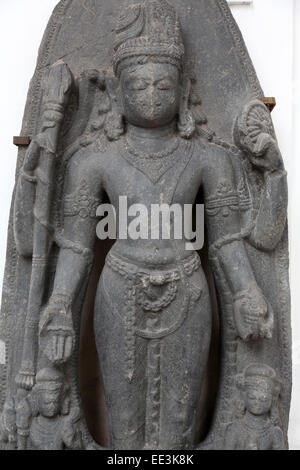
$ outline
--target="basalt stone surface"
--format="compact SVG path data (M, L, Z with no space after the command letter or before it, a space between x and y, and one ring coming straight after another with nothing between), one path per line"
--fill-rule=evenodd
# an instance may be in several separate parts
M0 436L2 449L204 449L257 450L286 449L291 386L291 340L288 268L287 191L286 173L268 108L262 101L264 95L240 33L225 0L61 0L52 15L43 40L24 115L22 134L31 138L30 146L19 150L10 221L0 329L2 345L6 350L6 362L1 366L1 403ZM169 236L125 238L118 231L115 243L97 240L105 210L101 204L113 204L117 217L124 217L124 197L128 207L141 203L149 216L152 205L180 207L202 202L205 208L205 246L201 253L191 247L187 236Z

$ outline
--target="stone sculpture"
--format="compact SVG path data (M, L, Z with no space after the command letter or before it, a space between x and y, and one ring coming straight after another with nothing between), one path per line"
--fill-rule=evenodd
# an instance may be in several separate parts
M2 447L24 449L101 449L88 430L79 387L80 331L81 313L98 260L95 252L98 206L109 201L122 217L121 197L127 196L128 204L191 206L202 197L205 207L209 265L203 270L198 252L187 249L187 238L127 239L120 234L106 257L94 301L94 335L102 374L111 449L159 449L286 448L291 379L287 228L287 191L286 174L269 112L247 51L225 0L186 0L96 1L62 0L55 9L43 41L35 75L31 85L22 133L31 137L29 149L20 148L10 225L1 322L1 340L6 344L7 358L1 372L2 413L1 422ZM212 301L216 291L220 324L221 361L214 413L205 440L199 440L199 424L204 410L199 401L208 365L213 320ZM245 416L236 416L236 380L242 372ZM265 407L254 417L251 395L254 381L256 395L266 392ZM274 407L277 413L276 426L267 415ZM277 375L282 381L281 395L275 385ZM261 443L260 435L268 431L269 441ZM215 280L206 281L210 269Z
M250 364L239 379L238 386L242 393L241 410L241 417L227 428L226 437L226 448L230 450L284 450L284 436L278 422L278 399L280 390L280 386L273 369L263 364Z
M36 382L30 394L20 401L17 410L17 429L18 441L17 445L19 450L59 450L70 449L75 450L81 448L80 436L76 437L76 421L80 416L79 409L69 410L71 405L63 375L58 371L46 368L38 372L36 378Z

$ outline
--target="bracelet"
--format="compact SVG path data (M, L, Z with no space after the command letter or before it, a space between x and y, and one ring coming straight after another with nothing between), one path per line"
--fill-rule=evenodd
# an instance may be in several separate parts
M49 103L45 103L44 107L44 111L52 111L57 112L61 114L63 114L64 110L63 106L61 104L52 102L47 102Z
M17 432L19 436L25 437L29 437L30 434L30 430L28 429L22 429L18 428Z
M210 251L211 256L216 256L218 251L224 246L229 245L235 242L240 241L248 237L251 233L255 225L252 221L245 229L238 233L225 236L221 238L212 244L209 251Z
M251 295L251 291L253 290L261 292L260 288L259 287L256 283L251 283L247 288L247 289L237 292L233 297L233 299L234 301L241 300Z
M237 292L233 297L234 301L241 300L246 297L248 297L251 290L254 286L254 283L247 288L247 289Z
M37 183L37 178L36 176L32 176L24 171L23 169L21 173L22 179L23 177L26 181L34 184Z
M50 305L61 306L67 309L71 304L72 303L72 299L70 295L63 293L55 293L52 298L51 298L49 303Z
M275 169L273 170L269 170L265 172L265 177L274 176L278 176L283 177L287 176L287 171L284 169Z

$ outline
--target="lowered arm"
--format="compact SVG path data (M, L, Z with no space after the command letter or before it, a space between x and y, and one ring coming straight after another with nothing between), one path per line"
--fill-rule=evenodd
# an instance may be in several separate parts
M206 219L211 257L217 259L219 268L225 276L233 297L236 329L240 337L245 340L252 338L271 337L273 325L273 315L271 308L257 284L252 267L249 261L243 240L245 236L241 230L239 206L239 200L237 192L230 158L225 151L213 145L211 153L207 158L203 178L205 201Z
M41 344L45 355L55 364L60 364L69 359L74 347L74 334L72 312L72 308L77 296L89 275L93 260L94 245L96 238L96 212L101 200L101 179L92 158L81 162L77 159L73 161L68 173L66 184L66 190L63 204L64 222L64 230L56 234L57 242L60 247L60 252L56 272L53 291L52 295L40 322L40 330Z

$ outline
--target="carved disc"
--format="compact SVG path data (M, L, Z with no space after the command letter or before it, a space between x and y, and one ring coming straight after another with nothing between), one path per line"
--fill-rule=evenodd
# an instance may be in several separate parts
M236 144L245 150L257 156L261 155L264 153L261 149L261 145L260 145L262 137L270 136L272 139L276 139L273 125L270 113L266 106L259 100L253 100L246 106L240 116L237 120L235 130Z

